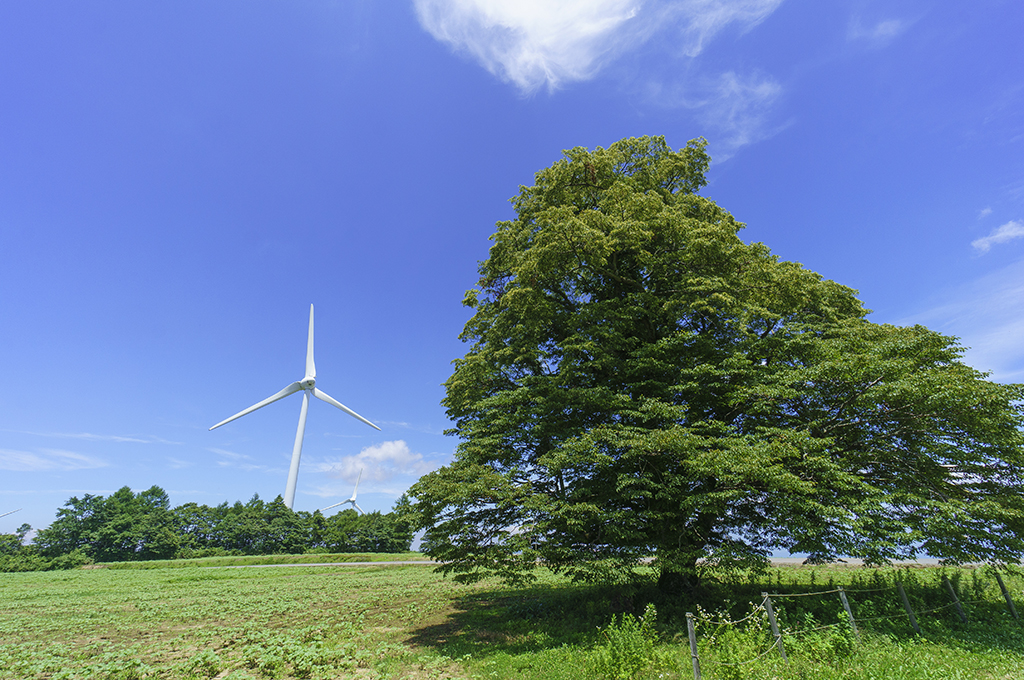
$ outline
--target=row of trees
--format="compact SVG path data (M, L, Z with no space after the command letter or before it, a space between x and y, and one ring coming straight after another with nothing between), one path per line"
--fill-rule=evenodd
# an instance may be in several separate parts
M280 496L266 503L256 495L246 503L223 503L215 507L193 503L171 507L167 493L161 487L154 486L137 494L126 486L107 497L88 494L80 498L72 497L57 513L57 518L49 527L38 532L30 546L23 546L23 539L32 528L24 524L17 534L0 536L0 556L36 556L49 560L72 554L100 562L182 558L222 554L290 554L312 552L400 552L409 550L413 535L408 501L402 497L391 512L360 515L354 510L348 510L326 517L319 512L294 512L286 506Z

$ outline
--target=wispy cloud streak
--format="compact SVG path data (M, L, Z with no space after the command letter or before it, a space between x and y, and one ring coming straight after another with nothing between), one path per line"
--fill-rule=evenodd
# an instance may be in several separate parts
M137 443L150 444L154 443L180 445L182 442L176 442L153 436L148 437L89 433L45 432L14 430L3 430L5 431L42 437L53 438L76 439L90 441L125 443Z
M706 46L720 31L733 24L739 24L743 30L749 30L761 23L781 4L782 0L691 0L687 2L670 2L662 4L660 17L658 23L670 27L681 24L681 33L683 40L683 52L686 56L694 57L700 54ZM650 3L655 6L659 3Z
M965 360L977 369L992 373L992 378L1002 382L1019 382L1024 380L1024 344L1020 340L1024 335L1024 258L1013 264L952 291L945 303L901 321L906 324L921 323L941 332L959 337L967 349Z
M19 472L65 471L100 468L108 465L105 461L75 452L63 450L49 449L40 449L35 452L0 449L0 469Z
M905 19L887 19L865 26L858 17L851 21L847 34L849 41L865 41L877 47L885 45L905 32L913 22Z
M994 229L988 236L974 240L971 244L974 248L983 253L988 252L993 245L1004 243L1020 238L1024 237L1024 222L1017 220L1012 220Z
M273 470L269 466L247 462L253 460L250 456L227 450L216 448L209 448L208 450L223 458L216 461L216 466L224 468L236 468L244 471L265 470Z

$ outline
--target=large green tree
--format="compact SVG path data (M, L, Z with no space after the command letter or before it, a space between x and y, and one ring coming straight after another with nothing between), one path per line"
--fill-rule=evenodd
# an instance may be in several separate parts
M412 489L431 555L461 581L496 573L512 581L527 579L538 560L583 579L628 574L651 556L664 590L693 586L705 563L751 564L780 548L828 559L843 555L882 561L924 553L953 560L1015 561L1024 553L1024 480L1022 476L1022 386L997 384L961 362L962 350L955 339L925 329L870 323L854 291L775 256L761 243L744 243L737 235L743 225L712 201L699 195L710 162L701 139L675 152L660 138L623 139L606 149L573 148L512 199L517 218L499 223L478 284L464 300L475 312L460 337L472 345L447 382L444 404L461 441L452 464L422 478Z
M98 561L120 561L170 558L175 554L180 541L174 530L174 518L169 508L169 499L165 491L156 485L136 495L127 485L106 498L87 494L81 499L73 496L57 513L57 518L49 527L38 532L33 543L48 557L57 557L80 549Z

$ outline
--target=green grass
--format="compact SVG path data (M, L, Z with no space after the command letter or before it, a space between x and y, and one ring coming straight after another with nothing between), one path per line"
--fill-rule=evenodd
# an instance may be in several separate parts
M222 678L510 678L693 678L684 613L697 612L703 678L799 678L830 679L1024 678L1024 627L1010 618L994 580L983 571L788 567L760 575L723 573L712 578L694 600L663 600L648 587L577 586L545 572L533 587L512 589L490 581L467 587L454 584L421 565L216 569L106 569L0 574L0 676L6 679L85 679L108 680ZM830 589L839 583L849 587L851 605L861 622L862 641L853 640L835 594L778 600L791 663L784 665L773 651L754 663L731 667L727 663L750 660L772 643L761 617L738 627L714 626L709 619L743 617L760 599L760 591L791 593ZM888 592L896 578L904 582L916 609L943 608L920 617L923 635L913 635L898 600ZM939 581L943 572L957 584L970 620L960 624ZM1016 575L1006 581L1021 606L1024 579ZM634 620L651 602L657 607L656 622ZM834 622L841 624L815 632L809 629ZM195 561L206 566L225 557Z

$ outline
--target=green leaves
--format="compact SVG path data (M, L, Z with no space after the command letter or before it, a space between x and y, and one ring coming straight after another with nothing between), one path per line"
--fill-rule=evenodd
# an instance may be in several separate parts
M527 579L536 559L581 578L596 578L611 566L627 575L648 556L669 576L664 583L692 582L700 558L749 560L779 548L883 560L925 549L939 558L1009 561L1022 555L1021 386L996 385L962 363L957 341L925 329L871 324L855 292L739 239L740 223L713 202L694 193L704 186L708 160L702 139L674 152L662 138L624 139L603 150L572 149L513 198L517 219L498 223L489 258L480 264L480 285L465 300L474 312L461 337L471 345L446 383L445 406L461 441L454 464L425 477L412 489L421 524L429 530L430 554L465 581L497 573L511 580Z

